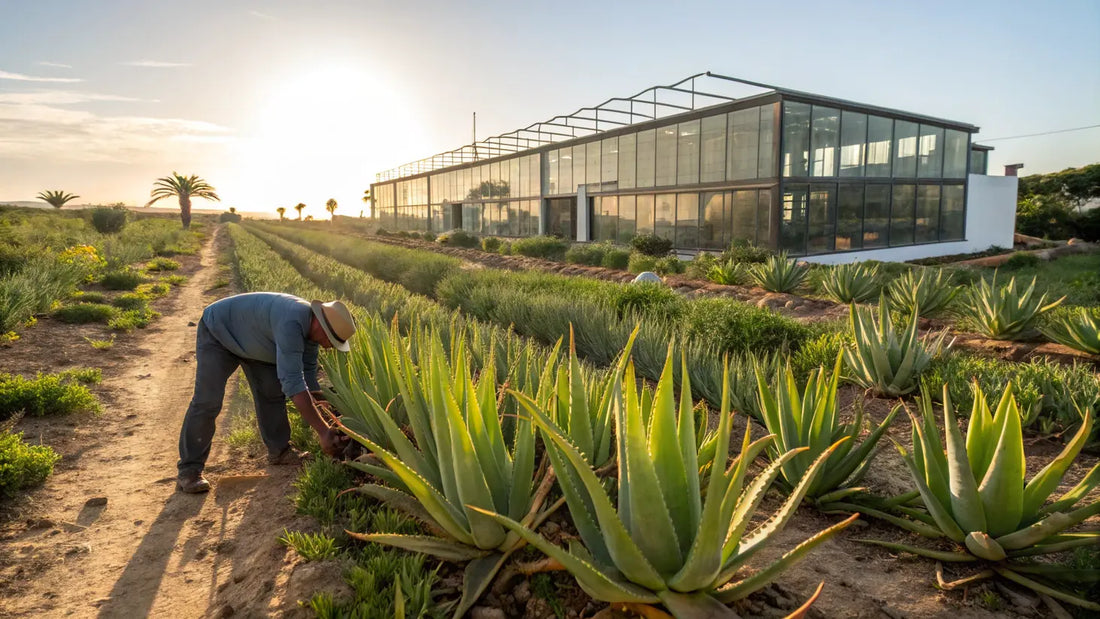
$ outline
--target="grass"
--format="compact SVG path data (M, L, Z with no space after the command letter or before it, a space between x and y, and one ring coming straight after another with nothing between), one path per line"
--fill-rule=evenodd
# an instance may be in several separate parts
M106 323L117 315L117 310L110 305L93 303L80 303L72 305L67 305L59 308L52 313L53 317L62 322L71 324Z
M108 272L103 275L100 283L105 288L109 290L118 290L133 291L146 280L145 276L140 272L128 267L121 269Z
M1100 306L1100 253L1095 252L1087 254L1066 255L1050 261L1022 265L1011 273L1019 280L1024 281L1036 277L1038 282L1037 293L1048 293L1051 298L1067 297L1065 304L1076 306L1091 307ZM989 269L980 272L981 277L991 282L996 271Z
M79 412L98 412L102 409L95 396L79 380L88 377L78 373L39 374L33 379L27 379L19 375L7 374L0 374L0 419L6 419L20 413L35 417L67 414Z
M0 497L13 497L20 491L41 484L52 472L53 466L61 458L53 449L44 445L33 445L24 441L22 433L14 433L0 426Z
M277 538L279 542L294 550L307 561L318 561L334 557L338 551L335 539L322 533L312 534L295 531L289 531L285 529L283 535Z
M129 292L118 295L110 301L112 305L123 310L137 310L147 308L149 299L146 295L134 292Z
M158 257L149 261L146 265L145 269L150 272L171 271L177 270L181 267L181 263L175 260L163 257Z
M108 350L112 348L115 342L116 336L112 333L109 339L95 339L87 337L84 338L95 350Z
M162 277L160 281L169 285L178 287L184 285L188 280L186 276L173 274Z
M146 327L156 318L160 316L160 314L147 308L140 309L125 310L108 321L108 327L117 331L130 332L136 329L141 329Z

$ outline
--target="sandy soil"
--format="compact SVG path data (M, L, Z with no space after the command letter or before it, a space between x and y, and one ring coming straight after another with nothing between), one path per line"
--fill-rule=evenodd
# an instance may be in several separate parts
M207 471L217 489L209 494L194 496L174 492L178 431L193 388L195 322L206 304L232 291L225 287L209 290L217 277L216 251L226 235L220 230L199 256L184 260L189 283L155 306L164 315L145 330L121 336L110 351L93 351L81 336L101 337L102 327L80 327L43 321L13 346L0 352L0 371L28 373L79 366L103 367L105 381L95 390L104 402L105 414L23 421L18 429L53 446L64 456L45 485L14 505L6 505L0 519L0 616L194 617L232 614L226 595L232 587L247 584L251 592L236 616L265 616L299 610L293 600L284 604L285 579L279 572L295 567L275 537L285 528L311 528L296 515L287 496L296 473L294 467L262 467L254 462L231 461L226 447L216 441Z

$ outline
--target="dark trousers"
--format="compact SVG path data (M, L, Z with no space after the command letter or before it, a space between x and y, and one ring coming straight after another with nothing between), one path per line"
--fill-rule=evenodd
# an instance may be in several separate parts
M278 454L289 445L290 427L286 410L286 399L282 391L275 365L241 358L234 355L212 336L204 322L200 320L197 329L196 354L196 374L194 394L182 424L179 445L180 459L177 466L180 473L202 472L209 454L211 442L215 434L217 417L221 411L227 381L239 366L243 369L253 394L260 435L270 453Z

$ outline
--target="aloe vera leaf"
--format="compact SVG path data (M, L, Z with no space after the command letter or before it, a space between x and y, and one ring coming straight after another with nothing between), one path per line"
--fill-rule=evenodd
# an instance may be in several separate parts
M988 532L995 538L1015 531L1019 525L1023 514L1023 493L1025 474L1025 465L1020 417L1013 398L1009 403L1004 413L1003 429L987 473L978 489L980 493L988 525ZM1011 386L1005 391L1005 398L1011 398Z
M949 388L945 385L943 391L943 405L951 507L955 520L964 532L984 532L986 528L986 519L981 498L967 456L964 442L950 397Z
M978 558L969 553L964 553L948 551L940 551L922 548L910 545L865 539L857 539L853 541L880 546L898 552L904 552L938 560L938 561L962 563L979 561Z
M1038 592L1045 594L1051 597L1074 605L1086 609L1100 611L1100 603L1095 602L1084 599L1067 592L1047 586L1008 569L1001 567L994 566L994 570L1002 576L1016 583Z
M350 537L362 541L379 543L407 550L426 554L450 561L461 562L473 560L486 556L488 552L471 546L459 543L453 540L429 536L390 534L363 534L350 531L345 531Z
M1079 523L1092 516L1100 514L1100 499L1091 504L1077 509L1071 512L1058 512L1050 514L1043 519L1027 527L1002 536L997 538L998 543L1008 550L1019 550L1040 543L1045 539Z
M1084 416L1083 423L1074 436L1065 446L1061 453L1049 463L1027 483L1024 490L1023 505L1023 513L1026 519L1037 515L1044 502L1057 487L1066 472L1084 446L1090 435L1093 423L1091 411L1087 411Z
M1040 510L1041 514L1063 511L1072 507L1082 498L1086 496L1094 488L1100 485L1100 464L1097 464L1086 474L1078 484L1064 494L1056 501L1044 507Z
M697 522L699 494L690 495L687 478L689 473L685 465L679 437L677 413L679 409L673 391L674 346L670 344L662 372L654 398L649 428L648 454L643 453L646 437L640 425L635 426L635 432L625 437L630 441L636 436L642 440L638 450L628 450L632 457L643 458L651 463L655 492L646 497L635 487L633 498L640 500L658 500L651 507L658 510L660 505L666 507L672 528L673 540L677 542L676 566L669 571L674 574L682 565L679 560L689 549ZM646 480L650 476L641 462L629 460L625 463L637 475L633 481ZM681 386L681 393L688 396L688 426L694 427L691 415L690 394ZM647 552L659 570L663 571L659 561ZM657 515L658 527L663 527L663 518ZM664 549L662 544L651 548L655 550ZM643 551L647 550L645 543L640 541ZM697 469L691 469L691 474L697 476ZM694 439L690 449L694 452ZM635 530L635 540L639 537Z
M707 619L740 619L739 615L706 592L681 593L669 590L658 592L661 603L676 617Z

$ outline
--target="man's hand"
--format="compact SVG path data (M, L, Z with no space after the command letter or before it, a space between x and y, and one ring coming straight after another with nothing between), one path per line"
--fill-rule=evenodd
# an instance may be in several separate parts
M323 451L328 455L332 457L338 457L342 455L350 439L333 428L330 427L323 430L319 433L319 441Z

